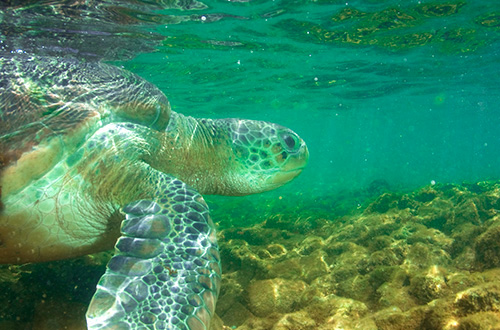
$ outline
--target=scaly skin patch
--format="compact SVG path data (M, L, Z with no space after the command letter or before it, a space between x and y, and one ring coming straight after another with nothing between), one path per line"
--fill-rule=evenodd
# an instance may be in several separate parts
M279 125L267 122L232 118L224 119L197 119L172 112L170 122L165 133L160 136L161 144L160 154L153 153L146 160L149 164L165 173L172 174L193 187L203 194L215 194L237 196L252 194L274 189L286 183L298 175L306 165L308 160L308 150L303 140L295 133L289 129Z
M82 190L83 184L81 176L70 170L65 162L61 161L42 178L31 182L26 188L16 193L4 197L6 208L0 215L0 263L19 263L49 261L78 256L111 248L119 234L119 224L123 216L115 211L119 208L109 203L99 205ZM101 217L108 218L107 222L101 221Z
M0 185L5 196L17 191L29 185L33 180L37 179L54 167L61 158L63 149L61 140L55 139L46 146L40 146L33 151L24 153L18 161L5 169L4 169L0 178Z
M81 147L68 157L64 157L51 169L40 178L36 179L32 176L29 183L19 191L4 195L5 210L0 214L0 263L13 263L38 262L72 257L111 249L119 235L119 225L124 216L119 211L120 206L148 194L150 190L144 180L147 176L142 162L137 161L138 152L144 152L146 148L139 150L141 139L123 127L110 124L100 129ZM12 177L3 176L3 181L12 187ZM129 158L119 156L128 150ZM36 167L33 161L30 165Z
M184 329L199 330L208 329L210 320L215 312L215 303L219 292L221 277L220 259L216 240L214 224L210 218L208 208L203 199L198 193L177 179L151 169L150 180L158 188L153 200L141 200L125 206L123 211L128 215L121 228L122 234L117 244L115 256L110 260L105 274L101 279L87 313L87 321L90 329Z

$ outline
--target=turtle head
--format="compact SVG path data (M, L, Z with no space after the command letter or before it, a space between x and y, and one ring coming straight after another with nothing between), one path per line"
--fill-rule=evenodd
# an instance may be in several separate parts
M230 139L230 143L235 162L232 171L233 181L237 190L233 194L244 195L271 190L283 185L298 176L307 164L309 155L305 142L293 131L280 125L262 121L235 119L225 119L228 123L228 131Z
M307 163L309 154L304 141L293 131L285 127L268 122L230 118L222 119L211 119L195 118L172 112L169 124L165 132L162 151L155 155L150 163L156 168L175 176L193 187L203 194L212 194L236 196L257 193L274 189L290 181L300 174Z

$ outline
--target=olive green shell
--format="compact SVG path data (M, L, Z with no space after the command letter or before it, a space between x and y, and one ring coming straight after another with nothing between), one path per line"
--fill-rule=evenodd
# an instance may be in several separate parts
M103 124L115 121L138 123L159 130L166 129L170 116L170 108L167 98L158 88L134 74L117 67L98 62L83 62L70 58L44 57L33 57L20 54L0 57L0 169L19 159L23 153L33 149L38 145L56 137L65 136L64 142L78 144L82 142L79 138L71 139L71 135L80 134L82 126L86 126L83 138L97 129Z

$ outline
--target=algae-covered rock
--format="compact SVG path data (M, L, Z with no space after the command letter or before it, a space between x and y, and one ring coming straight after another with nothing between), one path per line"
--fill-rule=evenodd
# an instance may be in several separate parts
M428 186L423 188L416 193L414 197L415 201L422 203L427 203L433 201L439 194L432 186Z
M238 330L318 329L410 330L499 329L498 317L500 310L500 285L499 254L500 229L495 209L499 206L500 184L482 184L463 186L450 184L429 186L407 194L385 192L363 210L330 222L317 222L308 234L291 223L283 226L278 222L269 222L281 233L270 235L264 244L242 244L229 250L238 249L241 262L252 257L252 264L258 271L243 272L243 264L239 270L238 280L246 274L254 278L246 291L246 300L241 302L245 319Z
M365 212L368 213L384 213L388 211L392 208L397 207L400 196L397 195L392 193L384 193L375 201L366 208Z
M429 321L429 317L436 308L435 306L419 306L410 309L404 312L399 309L400 308L395 307L383 309L375 313L371 316L376 324L378 330L419 330L423 329L428 330L442 330L443 328L441 322L437 324Z
M369 275L356 275L358 276L348 278L338 283L336 291L336 294L340 296L350 298L356 300L369 302L375 291L371 283Z
M309 283L316 278L327 273L329 271L329 267L325 260L326 253L320 249L318 249L308 255L292 257L283 261L278 262L271 266L269 266L269 277L276 277L281 276L288 279L301 279Z
M393 282L385 282L377 288L376 293L379 298L376 304L378 308L389 308L394 306L398 306L403 311L405 311L416 306L416 302L414 298L408 291L407 284L403 283Z
M434 196L432 200L428 202L426 202L419 206L418 211L418 215L421 219L421 223L427 227L436 229L440 231L445 231L448 223L453 222L454 216L453 207L453 203L449 200L440 197L436 197Z
M369 314L369 310L364 303L356 300L342 297L333 294L329 294L321 297L317 296L314 297L304 304L305 308L303 309L310 317L316 321L317 326L315 329L319 330L338 329L356 329L377 330L372 320L364 318Z
M264 219L254 225L242 228L234 227L218 230L223 273L216 313L220 316L214 329L259 330L329 330L334 329L359 330L500 330L500 220L496 210L500 209L500 183L481 183L463 185L449 184L427 186L413 192L401 193L384 192L364 209L356 209L346 215L314 218L315 213L304 209L305 215L294 205L293 211L270 215L270 220ZM0 299L4 299L0 309L0 329L33 329L33 313L37 313L37 323L46 322L39 317L46 311L37 299L46 292L31 285L34 279L57 283L47 301L64 303L77 309L87 303L80 299L71 303L71 297L61 295L58 288L62 286L77 287L96 269L95 283L107 259L88 257L77 261L53 263L39 266L29 265L1 269ZM95 287L74 291L89 299ZM75 283L69 284L76 273Z
M262 254L258 252L262 249L260 247L255 248L243 240L231 240L229 244L225 244L221 246L221 255L223 271L227 274L229 274L236 270L241 277L238 281L241 281L244 286L248 284L255 274L263 274L267 273L267 267L266 258L261 258Z
M455 259L460 257L459 256L464 253L467 254L474 253L473 260L469 260L470 264L465 266L467 269L471 268L476 259L475 254L474 247L474 243L476 239L482 232L479 226L469 223L464 223L466 224L457 225L453 230L449 237L452 239L452 243L450 251L451 257ZM457 262L456 265L458 267L462 266L463 261L461 262ZM467 256L459 258L464 260L468 258Z
M238 278L244 278L237 272L225 274L222 280L220 295L216 308L216 313L221 317L225 324L232 326L238 326L245 322L244 321L253 316L246 306L241 303L244 290L242 283Z
M455 206L453 210L454 212L454 216L453 220L448 224L454 226L449 229L456 229L457 226L464 224L469 224L480 225L484 217L481 216L480 212L486 212L483 207L480 203L476 198L470 198L472 199L467 199Z
M459 330L500 330L500 314L493 312L481 312L472 315L461 318L457 323L458 327L455 327Z
M272 317L264 318L259 318L255 317L247 319L244 324L243 324L235 329L240 330L269 330L273 327L277 320L276 316Z
M224 310L224 313L221 313L217 308L216 312L220 317L222 319L223 323L231 327L236 327L241 325L248 319L252 318L253 314L247 309L247 307L238 301L234 301L228 308ZM221 301L225 301L222 298Z
M315 251L321 250L325 247L325 243L323 239L319 237L313 235L312 235L305 237L297 248L297 253L302 256L309 255Z
M307 312L303 311L297 312L283 315L273 326L272 330L315 330L317 326L315 321L311 318Z
M302 281L292 280L288 280L280 278L273 278L275 279L261 280L251 283L247 290L248 307L251 312L257 316L263 317L273 313L288 313L292 312L294 308L301 300L301 296L307 288L307 284Z
M410 286L409 291L416 300L421 304L426 304L431 301L438 298L445 296L449 290L445 276L446 272L444 268L433 266L428 271L424 272L412 277L410 281Z
M447 275L446 278L446 282L450 289L453 293L457 293L465 290L472 287L485 283L484 277L482 273L471 272L465 271L457 271Z
M462 316L481 312L487 312L489 311L500 312L500 282L490 282L470 288L461 292L457 293L455 300L455 304L457 308L457 313Z
M477 259L481 267L486 269L496 267L500 267L500 225L496 225L489 228L482 234L477 238L475 246L475 250Z
M380 251L375 251L366 259L361 260L357 263L357 267L360 274L366 274L374 271L378 269L387 269L387 267L401 264L402 260L399 257L393 250L389 248L390 249L384 249Z
M70 329L78 330L81 329L86 329L86 324L85 319L81 316L85 314L88 306L86 304L68 301L63 305L57 300L41 300L36 305L33 323L36 324L36 330Z

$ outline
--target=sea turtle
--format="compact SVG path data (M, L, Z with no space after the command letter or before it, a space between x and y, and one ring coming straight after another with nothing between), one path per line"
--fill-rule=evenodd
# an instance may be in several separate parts
M308 152L304 141L290 129L268 122L238 119L198 119L173 112L165 96L158 88L136 75L118 67L98 62L84 62L71 58L33 56L16 54L0 57L0 145L2 209L0 216L0 263L16 263L39 262L73 257L109 249L115 244L115 252L98 284L86 315L88 329L207 329L214 312L221 276L220 261L213 223L201 194L245 195L274 189L295 178L307 164Z

